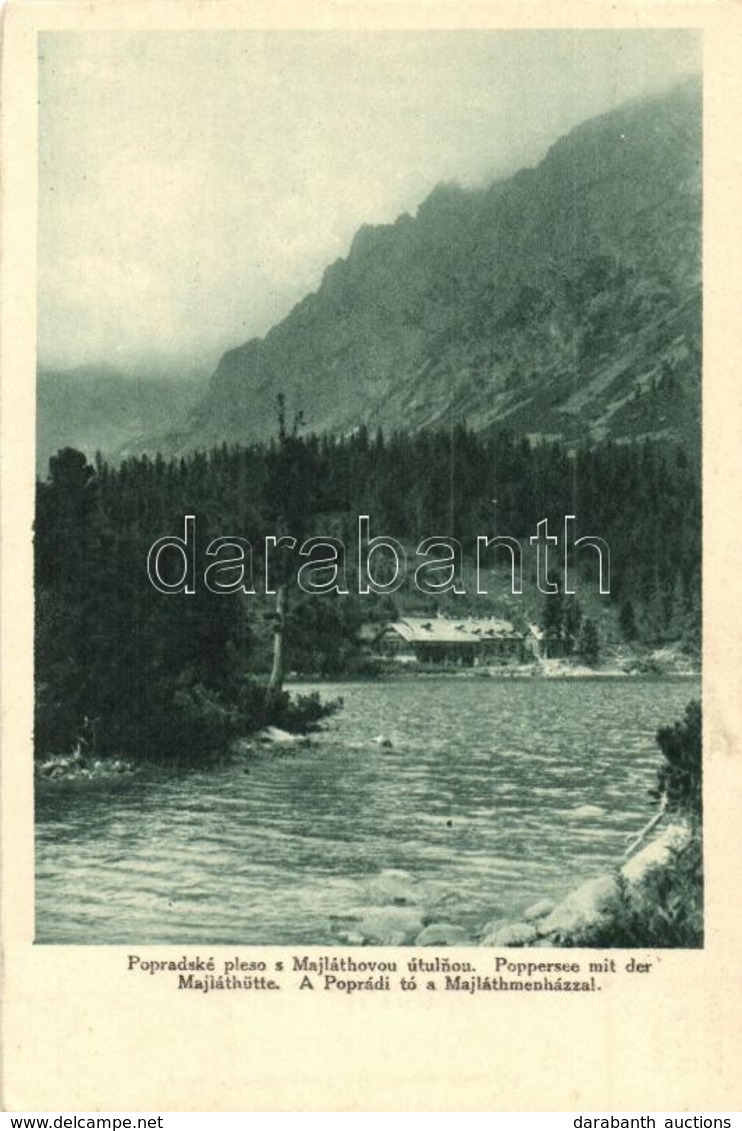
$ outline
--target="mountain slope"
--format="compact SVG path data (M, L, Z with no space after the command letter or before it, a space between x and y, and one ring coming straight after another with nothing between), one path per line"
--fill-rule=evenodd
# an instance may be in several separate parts
M302 412L307 429L345 433L359 426L415 429L456 419L480 429L499 423L527 433L562 435L567 438L692 433L699 417L701 233L701 87L695 79L661 96L630 104L582 124L557 142L539 165L478 191L439 185L420 207L414 219L404 214L392 225L360 228L346 257L327 268L321 286L267 334L225 354L185 432L170 441L175 450L266 438L276 431L276 394L283 392L289 415Z
M173 420L185 420L203 391L203 382L153 376L132 377L106 366L85 366L68 370L40 369L37 375L37 422L36 465L39 476L46 476L49 458L63 447L69 446L84 451L89 459L99 450L108 457L115 455L122 445L142 435L143 430L172 428Z

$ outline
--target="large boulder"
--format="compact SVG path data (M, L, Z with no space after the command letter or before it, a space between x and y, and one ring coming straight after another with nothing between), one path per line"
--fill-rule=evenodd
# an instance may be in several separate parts
M691 837L690 828L685 824L675 824L668 827L627 861L620 870L623 878L630 886L640 886L651 872L667 866L672 860L676 853L687 847Z
M481 946L495 947L526 946L536 940L538 933L536 928L532 923L516 922L501 926L484 937Z
M391 907L371 907L363 910L355 931L367 942L378 945L398 946L413 943L423 928L423 913L419 908L390 906Z
M617 877L610 875L605 875L585 882L571 893L547 916L537 924L539 935L552 937L556 941L578 941L581 936L606 926L620 910L622 902L620 886Z
M543 899L531 905L523 912L522 918L527 922L532 922L546 917L554 910L555 904L553 900L547 899Z
M302 745L306 745L308 740L305 736L294 734L277 727L271 725L262 730L258 737L261 742L266 743L283 746Z
M419 884L410 873L401 869L389 869L383 871L369 880L366 886L366 893L370 903L377 905L395 905L420 904L424 902L426 893L423 885Z
M431 924L423 929L414 941L416 946L441 946L470 945L471 939L465 928L449 923L442 922Z

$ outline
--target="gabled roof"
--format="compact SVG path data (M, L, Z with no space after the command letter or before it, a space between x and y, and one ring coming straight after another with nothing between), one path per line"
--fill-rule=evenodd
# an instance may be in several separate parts
M409 643L474 644L506 638L519 639L521 634L517 633L511 622L494 618L472 618L456 619L435 616L430 618L418 617L406 617L389 625L387 631L393 631Z

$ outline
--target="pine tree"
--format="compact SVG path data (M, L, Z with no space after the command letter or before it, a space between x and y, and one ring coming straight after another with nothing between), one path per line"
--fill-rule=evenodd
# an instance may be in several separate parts
M563 631L565 649L568 654L573 652L577 644L579 637L583 619L582 613L576 596L573 596L564 602Z
M626 599L622 604L619 614L619 625L625 641L630 642L635 641L637 634L637 628L636 624L633 604L630 599Z
M583 621L577 648L579 656L584 663L590 666L595 666L598 662L600 654L600 647L597 627L594 621L588 618Z

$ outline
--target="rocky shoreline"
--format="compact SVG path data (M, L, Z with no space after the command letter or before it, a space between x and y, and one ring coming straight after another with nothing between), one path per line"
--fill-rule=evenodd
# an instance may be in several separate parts
M425 887L404 870L385 870L369 882L366 893L369 905L349 910L342 918L336 941L344 945L527 947L541 947L609 945L613 928L624 921L627 913L641 914L649 895L648 885L670 870L678 854L690 843L692 832L688 823L679 821L669 825L612 872L604 873L582 883L559 902L544 898L532 904L517 919L495 919L475 934L455 922L455 898L450 907L425 905Z
M658 874L670 869L678 853L690 843L691 827L684 822L669 825L613 872L603 874L584 882L557 903L544 900L526 909L519 921L505 923L492 922L480 946L591 946L598 938L602 941L610 937L613 926L624 919L628 910L640 913L648 896L647 888L650 877L656 881Z
M78 748L69 755L52 755L35 763L34 770L36 776L41 779L63 781L106 780L132 776L138 772L138 766L130 760L112 757L95 757L87 756Z
M529 680L580 680L621 679L682 680L699 679L701 674L699 666L689 658L661 651L647 657L630 653L619 659L610 658L594 666L587 666L568 659L560 659L491 665L463 666L446 666L441 664L391 665L374 672L325 675L317 673L290 672L285 682L287 687L300 687L305 684L375 683L381 681L410 681L444 677L460 679Z
M689 846L695 833L689 821L675 816L672 822L661 808L614 869L586 880L557 902L546 897L527 905L519 916L493 919L477 930L464 927L457 921L465 911L455 890L433 898L425 883L403 869L386 869L368 881L359 893L361 904L334 918L335 942L349 946L399 946L568 947L625 945L626 924L639 925L657 913L657 890L673 883L673 866L681 853ZM128 778L139 768L127 760L110 758L92 759L78 747L71 755L51 757L35 765L36 776L47 781L75 781ZM303 752L312 744L309 736L293 734L270 726L249 739L236 740L229 752L229 757L245 763L245 772L251 758ZM382 734L372 741L382 745L392 745Z

